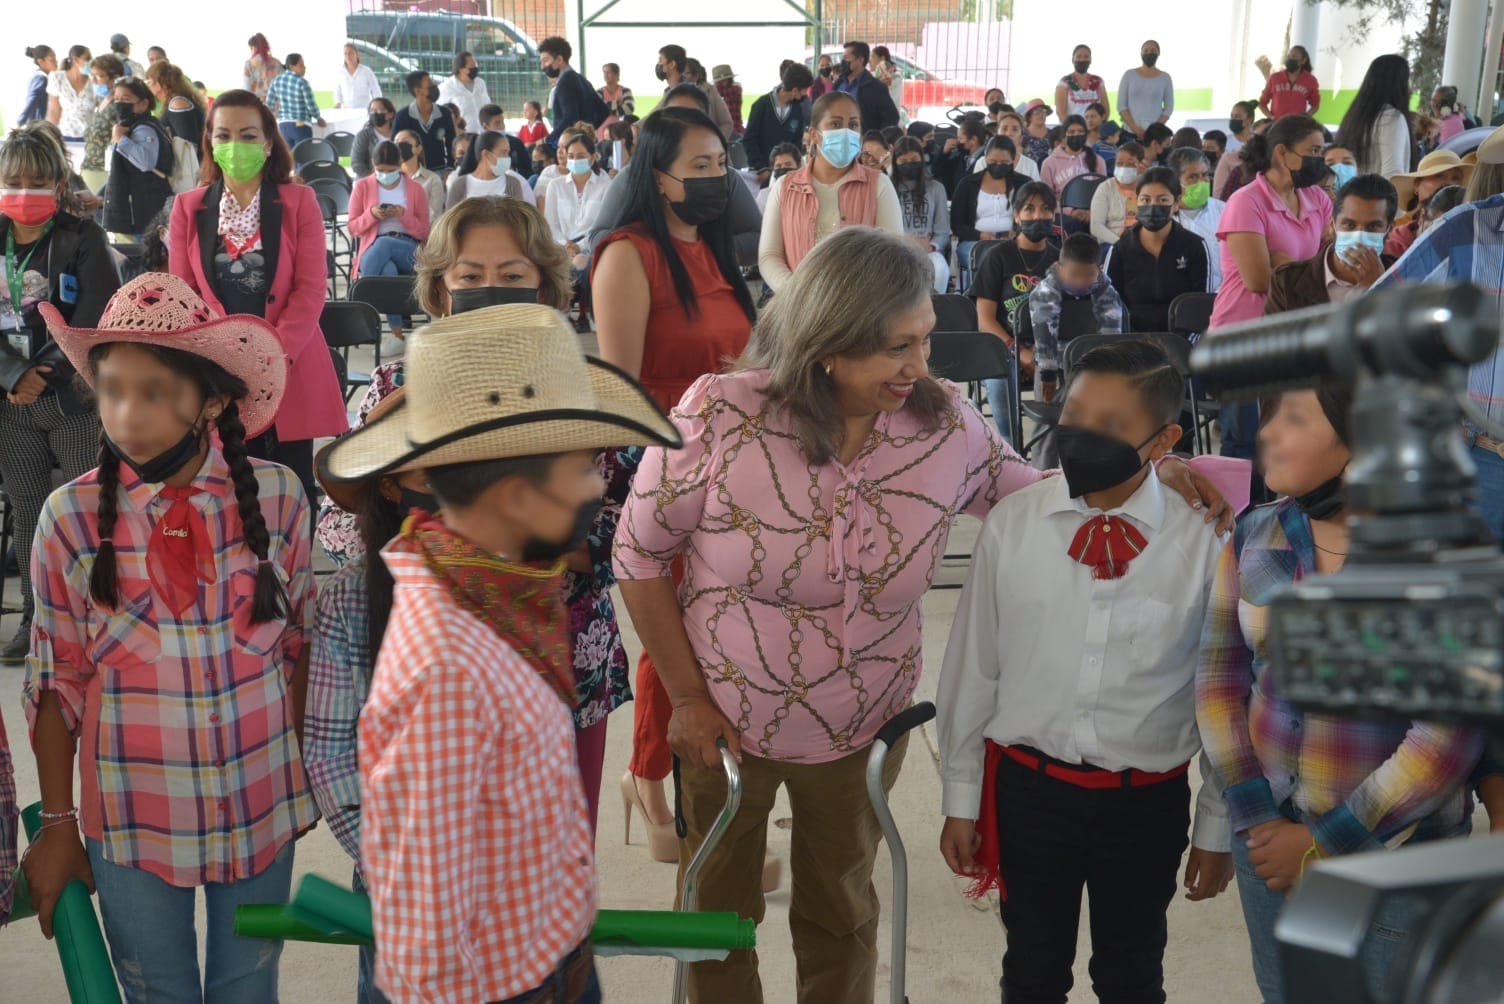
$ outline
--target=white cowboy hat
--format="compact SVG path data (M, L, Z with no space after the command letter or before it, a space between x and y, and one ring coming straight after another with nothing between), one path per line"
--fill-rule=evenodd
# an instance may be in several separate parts
M1415 182L1419 179L1432 176L1453 170L1460 170L1464 176L1461 183L1465 186L1476 166L1468 163L1452 150L1434 150L1422 158L1414 171L1394 175L1390 180L1395 185L1399 198L1399 209L1403 213L1415 191Z
M680 434L643 388L619 369L583 354L574 331L560 312L539 304L510 304L470 311L431 322L408 337L404 402L336 442L320 454L320 478L330 482L360 481L377 475L452 464L618 446L643 445L682 446Z

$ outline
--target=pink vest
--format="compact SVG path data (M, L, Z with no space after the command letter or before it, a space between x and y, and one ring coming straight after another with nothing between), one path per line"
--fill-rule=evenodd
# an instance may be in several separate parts
M780 198L781 225L785 260L792 271L815 245L815 230L819 209L819 203L810 178L810 165L805 165L785 177ZM876 181L879 173L858 163L851 166L837 190L841 226L876 226Z

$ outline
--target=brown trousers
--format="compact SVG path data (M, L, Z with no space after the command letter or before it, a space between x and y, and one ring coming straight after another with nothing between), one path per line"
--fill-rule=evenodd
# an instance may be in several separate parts
M788 763L743 755L741 766L743 794L740 810L700 874L698 911L732 911L761 923L766 913L761 881L769 816L779 787L787 785L793 821L791 858L792 890L789 917L797 968L797 999L800 1004L872 1004L875 990L879 901L871 879L881 832L867 796L865 777L869 748L837 760L818 764ZM695 963L690 967L689 992L691 1004L762 1004L763 994L756 951L733 951L726 960ZM687 864L726 803L726 781L722 770L706 771L683 764L681 771L682 804L689 835L681 842L680 882ZM888 753L884 774L885 790L892 791L907 748L907 736Z

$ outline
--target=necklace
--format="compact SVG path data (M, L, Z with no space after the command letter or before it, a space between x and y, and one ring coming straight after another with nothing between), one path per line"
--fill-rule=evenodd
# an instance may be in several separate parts
M1028 254L1019 243L1015 240L1015 247L1017 250L1021 261L1024 265L1027 273L1033 274L1041 263L1043 258L1048 250L1048 242L1046 242L1045 247L1036 253L1035 259L1032 263L1029 261Z
M1341 557L1347 557L1347 552L1343 551L1336 551L1323 547L1315 542L1313 538L1313 546L1318 550L1330 555Z

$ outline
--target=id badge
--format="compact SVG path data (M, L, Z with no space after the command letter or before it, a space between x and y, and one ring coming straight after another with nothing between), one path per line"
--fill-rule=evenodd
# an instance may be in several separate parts
M19 330L8 330L5 336L10 347L14 353L25 359L31 359L31 333L24 328Z
M77 277L69 273L63 273L59 278L60 297L65 304L74 305L78 302L79 287Z

